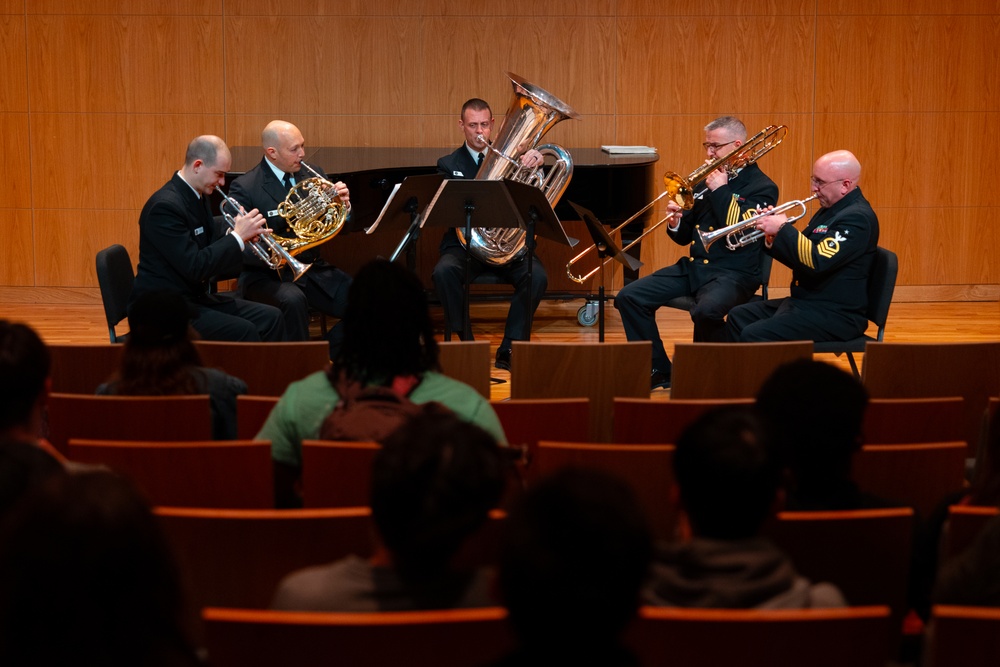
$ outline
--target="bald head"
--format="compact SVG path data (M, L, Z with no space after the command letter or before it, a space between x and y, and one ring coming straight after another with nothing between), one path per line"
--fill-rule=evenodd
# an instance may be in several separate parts
M304 139L298 128L289 122L278 120L273 120L265 126L261 136L263 149L266 156L279 170L293 174L298 172L301 166L301 161L304 157Z
M816 196L822 207L831 207L857 187L861 174L861 165L857 158L849 150L838 150L822 155L813 165L811 190Z

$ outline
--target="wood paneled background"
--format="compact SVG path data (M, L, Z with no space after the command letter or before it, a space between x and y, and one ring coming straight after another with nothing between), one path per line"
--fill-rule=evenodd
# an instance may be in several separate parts
M195 134L217 133L231 145L256 145L264 122L278 117L297 123L312 146L458 146L457 111L466 97L483 96L502 114L512 95L503 71L513 71L570 103L584 118L558 124L545 138L569 147L641 143L659 148L657 171L691 172L703 159L701 127L716 115L741 115L751 133L776 122L791 128L784 144L761 161L786 200L806 197L812 160L838 147L855 151L863 165L862 187L881 220L881 244L900 254L900 300L997 300L1000 296L1000 230L992 164L1000 150L1000 0L725 0L578 0L574 2L435 0L88 0L0 0L0 183L4 184L0 208L5 250L0 270L0 301L83 302L98 300L93 256L101 248L119 241L137 256L139 209L182 162L186 144ZM647 267L659 267L685 252L659 234L642 249ZM788 284L789 270L775 266L773 285Z

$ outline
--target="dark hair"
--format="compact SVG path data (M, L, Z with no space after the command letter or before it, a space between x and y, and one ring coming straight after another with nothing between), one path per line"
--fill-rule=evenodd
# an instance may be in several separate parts
M140 295L130 307L128 316L130 332L125 344L114 392L124 395L186 395L200 393L201 389L191 369L201 366L201 360L190 338L190 307L181 295L165 291L152 291Z
M366 384L375 382L388 383L397 375L419 375L427 371L439 369L438 350L424 287L417 276L403 267L380 259L368 263L358 271L349 288L348 302L343 320L344 340L331 366L330 376L335 379L343 372L349 378Z
M5 516L27 492L40 485L51 476L66 473L63 465L52 456L35 444L10 440L0 440L0 517Z
M651 558L651 540L644 514L627 483L602 471L567 466L529 488L512 509L504 525L498 585L512 625L522 644L531 647L560 646L566 649L582 641L589 645L613 643L635 614L639 604L639 592Z
M464 121L465 112L468 110L479 111L485 110L490 112L492 118L492 111L489 105L485 100L478 98L471 98L464 103L461 110L461 116Z
M862 445L862 426L869 395L864 386L850 374L830 364L809 359L801 359L780 366L762 385L756 397L756 405L772 431L784 462L788 466L796 487L828 488L850 479L852 456Z
M134 665L197 664L181 629L181 601L177 573L163 535L147 504L126 480L103 470L54 477L24 499L11 514L0 538L0 664L129 666Z
M192 165L195 161L200 159L206 165L210 167L216 165L218 157L219 149L225 145L220 138L212 135L203 135L195 138L189 143L185 153L185 165Z
M674 459L674 471L682 505L691 523L692 532L699 537L727 540L743 539L757 535L772 510L781 479L781 468L761 421L750 407L743 406L726 406L706 412L685 428L678 439Z
M442 410L439 405L431 403L386 439L373 460L371 506L374 523L385 546L392 553L393 565L403 579L412 582L433 579L449 569L452 559L466 539L487 521L489 510L498 504L503 490L504 470L498 446L494 438L482 429Z
M32 328L24 324L0 320L0 432L26 424L30 421L32 410L45 390L46 382L50 375L51 361L47 347Z

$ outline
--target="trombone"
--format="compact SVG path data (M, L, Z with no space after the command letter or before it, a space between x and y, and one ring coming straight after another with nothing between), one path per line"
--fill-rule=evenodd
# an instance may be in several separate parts
M703 193L694 193L694 188L707 178L713 171L725 168L730 178L734 178L737 172L744 167L755 162L761 157L781 143L787 131L787 126L781 125L767 127L752 137L743 145L727 155L705 163L685 178L672 171L667 171L664 176L665 191L644 207L610 232L612 236L621 230L651 208L663 197L668 196L684 210L692 209L695 200L700 198ZM573 266L598 246L594 244L582 251L567 263L566 270L568 278L576 282L582 284L600 270L602 263L586 274L578 276L573 274ZM641 235L622 248L624 253L672 217L668 214L644 231ZM611 261L610 257L605 259L604 263Z
M253 253L271 269L278 270L286 263L293 273L293 280L298 280L310 268L312 264L304 264L292 256L279 241L275 240L269 232L261 233L257 242L247 242ZM223 201L220 205L220 212L229 226L235 230L235 217L245 213L242 206L216 186L216 191L223 197ZM227 206L233 210L227 212Z
M726 237L726 245L729 250L736 250L751 243L755 242L765 235L760 229L745 233L743 231L754 226L758 220L771 215L780 214L795 208L801 208L801 212L796 215L787 218L787 222L792 223L802 218L807 213L807 203L819 196L815 194L803 200L793 200L769 210L763 211L752 217L729 226L710 232L697 231L699 238L706 251L716 241L721 238Z

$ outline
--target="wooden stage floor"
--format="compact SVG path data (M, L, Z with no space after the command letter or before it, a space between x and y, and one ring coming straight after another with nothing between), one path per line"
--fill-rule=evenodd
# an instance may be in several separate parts
M1000 303L995 302L958 302L894 303L890 310L885 337L886 341L915 342L951 342L1000 340ZM98 305L0 303L0 318L29 323L47 343L107 343L108 339L102 306ZM536 314L533 339L549 342L598 342L598 326L584 327L577 323L577 311L583 304L582 298L566 301L543 301ZM494 350L502 338L507 306L506 302L475 303L472 308L473 331L478 340L489 340ZM658 312L657 320L668 354L672 353L674 341L691 341L692 326L687 312L664 308ZM621 343L625 338L618 313L609 303L606 309L605 340ZM509 397L510 382L493 384L491 397L496 400ZM829 361L849 370L846 357L837 358L833 355L815 355L819 359ZM434 308L434 313L439 330L443 330L440 308ZM668 398L669 390L659 390L651 393L654 398ZM508 381L509 373L495 370L492 376ZM876 334L873 326L868 335Z

